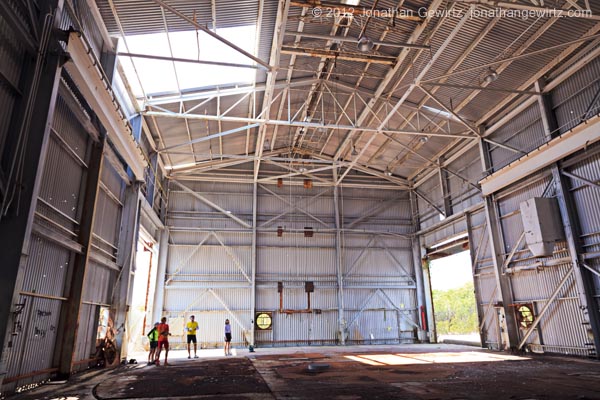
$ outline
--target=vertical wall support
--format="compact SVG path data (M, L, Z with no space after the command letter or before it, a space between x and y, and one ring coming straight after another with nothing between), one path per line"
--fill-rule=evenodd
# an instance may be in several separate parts
M443 201L443 208L445 215L443 216L448 217L452 215L452 209L450 197L449 186L448 174L446 170L442 168L443 160L441 157L438 161L438 173L440 184L441 193Z
M502 268L504 262L501 254L504 248L497 204L492 195L484 197L485 211L489 241L491 248L496 284L500 298L496 308L501 310L504 319L499 317L499 340L504 343L499 343L499 348L510 349L516 348L518 344L518 332L516 322L514 307L510 306L513 302L509 276L503 273ZM484 171L490 171L492 166L489 150L487 142L480 140L479 145L482 166ZM496 300L491 297L490 302Z
M593 296L595 291L594 278L591 271L581 267L578 255L584 252L580 239L580 229L576 212L566 179L560 172L559 165L554 164L551 168L556 190L556 194L562 219L574 273L581 308L588 337L595 348L595 357L600 357L600 311L597 300ZM550 96L546 94L538 97L538 104L541 114L546 137L548 141L558 134L558 125ZM545 82L538 80L535 84L535 89L540 92L543 90Z
M472 272L472 276L474 280L474 286L475 284L475 275L477 271L478 255L481 250L482 249L478 248L483 246L483 237L486 233L482 231L481 235L481 239L477 245L473 240L472 217L471 212L466 212L466 221L468 237L470 259L471 259ZM480 336L480 340L483 348L486 342L487 332L480 330L479 332ZM485 317L484 312L479 312L479 307L477 307L478 315L478 325L481 326ZM475 285L475 291L479 290Z
M23 70L23 92L27 94L15 109L10 125L10 131L14 132L13 140L24 139L23 148L22 172L19 181L19 186L7 214L0 218L0 241L2 245L1 259L2 271L0 277L0 340L2 360L5 359L4 347L11 347L11 337L14 305L19 299L18 290L20 286L18 282L22 276L22 270L28 254L29 242L46 155L50 129L53 119L61 71L62 55L56 34L52 33L49 38L48 49L42 54L38 54L38 62L27 65ZM44 10L55 10L54 27L59 23L63 4L63 0L41 1ZM4 154L15 154L14 149L8 142ZM25 113L27 102L31 102L31 116ZM45 13L41 15L40 25L43 29ZM35 73L39 74L39 81L34 82ZM26 125L29 119L28 129L20 129ZM37 90L33 88L37 83Z
M250 345L255 346L255 325L254 320L256 313L256 281L257 259L257 194L258 186L255 180L253 184L252 226L252 238L251 271L251 326Z
M59 331L62 335L59 360L59 375L64 376L70 376L72 369L74 356L76 349L79 332L79 317L90 254L92 250L92 243L93 229L101 174L103 163L103 155L106 139L104 135L99 143L93 142L90 160L88 166L84 198L84 207L82 211L78 241L82 245L83 254L75 254L72 273L68 288L68 299L64 304L61 314Z
M166 276L166 270L168 261L169 247L169 229L166 223L167 217L167 205L168 201L161 202L161 209L160 218L164 225L163 229L160 233L157 267L156 284L153 307L153 323L160 321L163 312ZM169 186L167 182L167 194L168 196Z
M140 193L140 182L135 182L125 190L125 198L121 221L119 244L118 248L120 249L117 264L121 266L119 277L116 282L110 301L112 305L113 325L119 333L116 337L116 344L121 353L122 357L126 356L126 348L129 338L129 333L124 329L119 328L126 326L128 311L131 303L133 276L135 272L137 249L139 230L139 218L141 205L141 201L145 201Z
M338 332L340 344L345 346L346 333L346 329L344 317L344 304L343 289L342 268L343 262L341 246L341 228L339 206L339 186L333 186L334 198L334 205L335 221L336 237L335 241L336 245L335 252L336 256L335 260L337 281L338 318ZM334 170L334 181L337 181L337 171Z
M416 287L417 311L417 316L420 328L418 334L418 338L421 342L426 340L426 331L428 333L430 340L435 340L435 326L433 318L433 304L431 290L426 291L424 282L426 278L425 272L423 268L423 255L421 249L419 237L415 235L411 240L412 244L413 259ZM414 231L418 231L420 226L418 214L417 198L415 192L411 190L410 192L411 218ZM423 327L424 323L422 316L424 311L428 325ZM428 281L428 273L427 278Z
M160 234L160 238L158 258L157 267L156 286L154 298L153 315L153 319L152 323L160 321L163 312L164 304L166 273L169 249L169 230L166 225Z

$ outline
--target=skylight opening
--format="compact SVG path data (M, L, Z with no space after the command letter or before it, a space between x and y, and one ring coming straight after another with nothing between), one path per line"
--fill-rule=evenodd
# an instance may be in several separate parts
M155 95L188 92L196 89L228 84L250 84L255 82L257 69L251 68L243 68L136 57L120 55L119 59L134 96L141 99ZM149 56L239 64L254 66L255 62L222 42L201 31L194 31L175 32L151 34L126 36L124 40L119 41L118 53L128 53ZM217 29L217 34L251 54L256 55L255 43L256 25Z

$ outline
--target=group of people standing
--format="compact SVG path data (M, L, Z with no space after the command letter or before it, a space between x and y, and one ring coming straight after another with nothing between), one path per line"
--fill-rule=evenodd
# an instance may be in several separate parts
M160 365L160 357L163 347L165 351L165 357L163 365L169 365L168 361L169 343L168 338L171 334L167 322L167 318L163 317L160 323L156 322L152 330L147 335L150 342L150 351L148 357L148 365ZM198 358L197 353L197 340L196 333L199 327L194 315L192 315L186 325L185 329L187 336L187 343L188 359L191 359L191 345L193 342L194 358ZM232 355L230 347L232 335L230 322L226 318L224 332L225 336L224 347L224 353L226 357Z

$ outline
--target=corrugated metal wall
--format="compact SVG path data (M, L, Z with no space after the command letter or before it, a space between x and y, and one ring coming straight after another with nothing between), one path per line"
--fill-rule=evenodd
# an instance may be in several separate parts
M580 124L583 119L589 118L600 113L600 101L597 97L600 90L600 58L595 58L551 91L554 112L556 116L559 128L561 134ZM595 104L591 103L595 98Z
M22 266L15 290L20 296L10 342L4 354L7 373L3 380L2 391L10 392L19 387L47 379L57 370L58 362L56 351L62 309L68 299L70 278L73 272L75 254L82 252L82 246L78 243L82 210L93 205L83 203L91 152L92 138L80 118L88 118L88 111L81 107L82 101L64 71L55 107L41 183L26 262ZM92 259L89 263L79 318L79 327L74 359L75 369L87 367L87 361L95 351L100 305L109 305L118 272L119 232L125 184L106 158L103 168L94 226ZM0 16L0 61L3 74L16 84L21 80L23 51L10 32L4 20ZM0 105L4 111L0 117L0 149L4 143L7 119L13 112L12 108L18 94L3 81L0 85ZM98 54L102 49L102 39L90 15L85 14L88 6L78 8L78 2L70 2L84 23L85 29ZM64 27L73 26L72 14L64 11L61 23Z
M506 148L490 144L490 154L493 167L491 172L496 171L513 161L519 158L524 154L538 147L547 141L538 104L534 103L491 135L490 139L518 150L516 151L510 150Z
M21 331L15 337L8 353L8 379L40 370L49 370L55 367L54 358L56 331L59 325L60 311L62 304L66 299L66 290L67 277L72 266L74 252L52 240L53 236L72 242L77 246L76 241L82 205L82 192L85 186L83 178L86 172L88 159L89 136L76 119L72 117L63 97L59 96L54 117L36 212L35 224L41 228L34 228L29 255L24 270L20 301L25 306L15 321ZM15 387L49 377L48 373L12 382ZM35 356L23 356L25 351L35 351Z
M305 188L287 185L282 187L259 185L257 201L256 310L273 312L273 330L256 332L256 344L263 345L333 344L339 341L339 324L338 279L336 269L336 233L333 190L329 188ZM414 270L411 243L405 235L412 232L408 193L365 191L345 188L340 190L339 204L343 229L340 238L344 298L348 299L343 308L343 318L348 330L347 341L356 343L373 342L395 343L415 340L414 326L417 319ZM233 340L236 345L247 344L242 332L251 330L252 262L252 231L188 193L171 184L167 221L170 231L170 240L165 293L164 313L171 318L187 318L194 313L200 324L199 340L206 346L222 345L222 326L225 318L235 319ZM183 182L188 187L233 215L252 224L252 186ZM307 281L314 282L314 291L310 296L311 312L307 312L309 299L304 286ZM386 201L390 203L370 218L361 219ZM183 345L183 332L174 332L174 343ZM284 284L281 299L277 289L277 282ZM304 230L313 229L312 237L306 236Z
M597 273L592 274L595 302L600 301L600 195L600 187L569 177L565 177L574 202L577 213L579 215L578 224L580 230L579 237L583 252L581 256L583 263ZM574 175L586 179L590 182L598 182L600 178L600 160L599 147L594 145L589 151L566 162L565 170Z
M506 268L516 270L510 275L510 284L513 297L512 301L515 305L532 303L535 315L541 311L562 279L572 267L566 242L556 242L553 255L549 258L535 258L523 241L516 250L512 260ZM583 355L589 355L588 340L576 285L575 278L571 276L560 291L556 299L542 318L535 332L527 341L549 351ZM498 193L497 197L504 247L502 256L505 260L517 244L523 231L522 219L519 207L520 203L534 197L542 197L545 190L552 183L552 176L546 171L529 178L526 182ZM537 262L542 262L553 266L528 269L521 269ZM550 260L565 260L554 265ZM526 329L520 328L519 332L522 337ZM554 192L550 190L546 197L552 196Z

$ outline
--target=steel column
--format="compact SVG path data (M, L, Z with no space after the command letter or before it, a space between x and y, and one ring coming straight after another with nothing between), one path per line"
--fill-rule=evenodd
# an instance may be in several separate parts
M429 337L435 337L435 332L431 330L434 326L430 325L426 329L421 320L421 313L425 310L426 315L432 313L426 305L426 294L429 300L429 304L432 304L431 291L426 292L425 290L423 265L422 264L422 257L419 236L415 235L412 239L412 244L413 260L416 286L417 310L421 323L419 331L428 332ZM419 229L420 226L418 205L416 194L411 190L410 195L411 212L413 227L415 231ZM418 339L421 340L420 336Z
M343 286L342 271L343 261L341 245L340 219L339 200L339 186L333 186L334 200L335 225L336 233L335 243L336 247L335 249L336 257L335 261L336 265L337 289L338 311L338 331L340 343L341 345L345 345L345 340L346 328L344 325L344 309ZM335 182L337 179L337 171L334 169L333 178Z
M127 326L128 310L131 303L132 289L133 280L132 275L135 271L136 267L135 263L136 259L141 207L141 202L146 201L139 191L140 183L136 182L126 188L125 201L122 213L118 253L121 259L116 262L122 267L118 277L115 283L110 301L114 324L118 333L115 338L116 342L116 346L122 357L126 356L126 347L129 337L129 332L124 330L119 330L118 327Z
M106 141L106 136L98 143L93 142L90 160L88 167L84 198L84 207L82 213L78 241L82 245L83 253L75 255L72 273L68 291L68 301L63 305L58 332L62 332L61 344L59 352L59 374L66 377L71 374L74 361L73 359L76 349L78 337L80 333L79 327L86 324L80 324L79 317L83 296L83 292L92 245L94 220L96 212L98 194L100 190L100 180L103 164L103 154Z
M164 230L161 231L160 238L158 261L157 269L156 286L154 298L153 315L153 322L160 321L163 311L165 287L166 273L169 249L169 228L165 226Z
M255 181L253 184L252 229L251 260L252 265L251 266L251 310L250 345L255 346L255 327L254 318L256 314L256 282L257 260L257 195L258 185Z
M492 195L484 197L486 222L494 267L494 273L496 281L496 286L500 291L496 290L500 295L500 301L497 306L503 309L505 317L503 321L499 321L499 331L504 333L500 335L503 341L507 341L504 345L504 349L508 350L514 348L518 345L518 329L516 325L515 308L510 306L513 302L510 286L510 278L502 273L502 269L504 262L501 255L503 251L503 240L501 236L501 227L499 223L499 213L497 205ZM491 166L488 147L488 143L482 140L480 142L480 152L483 170L487 171ZM490 302L494 300L493 295ZM501 342L498 346L502 346Z

